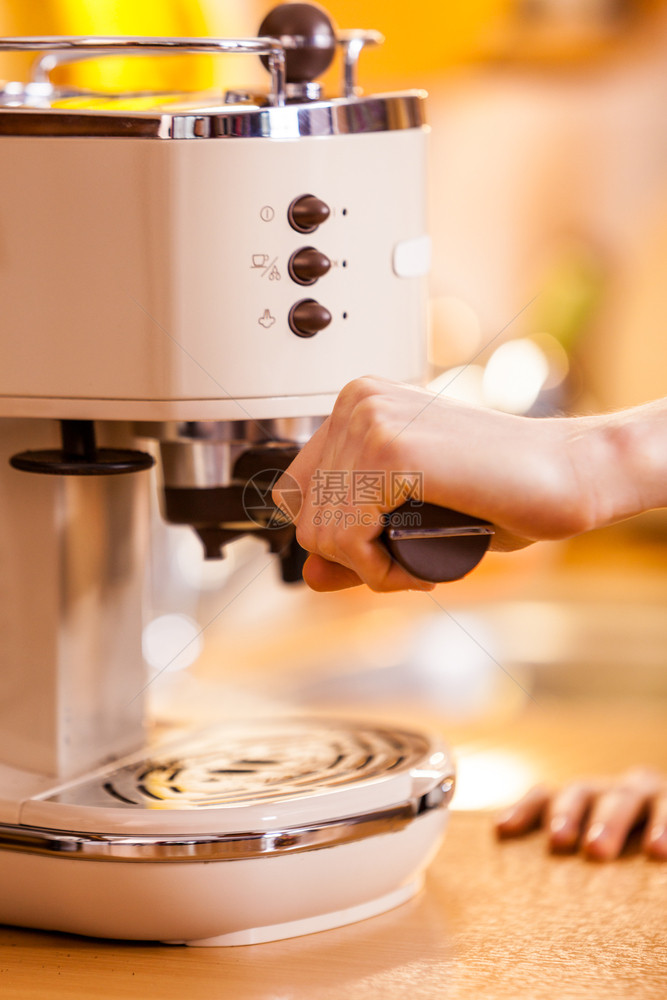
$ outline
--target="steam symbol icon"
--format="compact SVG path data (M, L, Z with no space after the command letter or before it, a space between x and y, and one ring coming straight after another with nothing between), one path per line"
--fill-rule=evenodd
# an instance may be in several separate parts
M276 318L271 314L268 308L264 310L262 316L258 320L259 324L266 329L268 329L276 323Z

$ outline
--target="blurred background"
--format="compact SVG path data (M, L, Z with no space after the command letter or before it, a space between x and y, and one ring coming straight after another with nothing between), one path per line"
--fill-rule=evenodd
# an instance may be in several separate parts
M430 92L430 226L434 249L431 283L430 378L438 391L528 416L594 412L631 405L667 394L667 121L667 4L662 0L425 0L414 10L395 0L331 0L327 7L339 28L378 28L387 41L361 57L361 83L368 92L420 87ZM252 541L239 542L221 566L204 564L194 535L154 522L153 614L145 630L145 655L155 675L150 690L159 719L172 722L196 712L212 718L265 706L267 712L300 708L421 721L442 729L457 746L460 761L459 808L489 807L511 798L537 777L606 767L612 743L615 766L656 757L655 744L642 743L640 716L666 717L667 697L667 521L663 510L575 541L537 546L512 555L490 555L472 576L433 593L382 597L359 591L324 596L281 586L266 551ZM0 0L0 34L252 35L272 4L255 0L87 0L54 0L34 5ZM263 71L250 59L103 60L64 70L70 83L107 90L266 87ZM550 728L566 736L572 749L556 765L539 752L539 735ZM3 60L0 77L26 75L26 60ZM339 65L325 77L327 94L339 93Z

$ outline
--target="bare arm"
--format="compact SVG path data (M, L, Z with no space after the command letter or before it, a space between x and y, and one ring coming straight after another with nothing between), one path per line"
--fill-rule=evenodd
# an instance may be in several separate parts
M627 518L652 508L667 506L667 399L609 415L566 418L530 419L465 405L416 388L373 378L357 379L343 389L329 418L302 451L287 472L300 486L303 502L294 514L299 542L311 553L303 575L315 590L333 590L364 582L374 590L431 589L396 566L378 542L382 515L397 505L388 494L379 502L360 504L351 495L324 503L315 486L318 474L345 473L421 473L423 485L420 499L492 521L497 527L493 548L508 550L539 540L565 538ZM279 482L275 495L277 502L284 501Z

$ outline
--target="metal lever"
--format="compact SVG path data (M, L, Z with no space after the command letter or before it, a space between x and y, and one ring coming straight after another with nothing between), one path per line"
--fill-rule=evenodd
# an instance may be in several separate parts
M0 39L0 51L33 51L45 53L34 63L32 81L41 84L48 82L49 74L57 65L102 56L201 53L217 54L224 53L267 55L271 79L270 104L282 107L285 103L285 50L283 44L276 38L239 39L123 36L115 37L78 36L26 36L22 37L8 37Z
M379 539L395 561L408 572L417 578L430 582L449 582L460 579L472 570L481 560L489 547L495 528L488 522L445 507L409 500L385 517L385 527Z
M225 53L266 55L271 76L270 105L284 107L286 85L285 46L281 40L271 37L239 39L125 36L22 36L0 38L0 51L32 51L44 53L33 64L31 83L42 85L50 83L50 73L60 65L106 56L133 55L160 55L194 53L220 54ZM343 51L343 91L346 98L357 96L360 92L357 82L357 62L364 47L382 44L384 40L381 32L353 30L337 33L336 41Z
M345 98L351 98L359 95L361 91L357 83L357 70L359 57L364 47L380 45L384 43L384 37L380 32L372 30L350 30L338 32L336 40L343 52L343 93Z

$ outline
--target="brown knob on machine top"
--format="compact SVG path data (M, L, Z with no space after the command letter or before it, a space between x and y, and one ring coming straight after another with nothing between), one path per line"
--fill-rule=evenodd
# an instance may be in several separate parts
M302 285L311 285L319 278L328 272L331 266L331 262L327 256L312 247L304 247L293 254L289 261L289 273L293 280Z
M326 12L319 7L306 3L290 3L281 3L267 15L260 26L258 33L260 37L278 38L285 44L286 76L287 83L299 83L312 81L326 71L334 57L336 49L336 35L334 27ZM260 60L268 69L268 57L264 56Z
M316 196L308 194L299 197L292 202L288 210L288 221L292 228L301 233L311 233L321 224L327 220L330 214L329 206Z
M312 337L330 324L332 317L330 312L314 299L303 299L294 305L290 311L288 320L290 327L294 333L301 337Z

